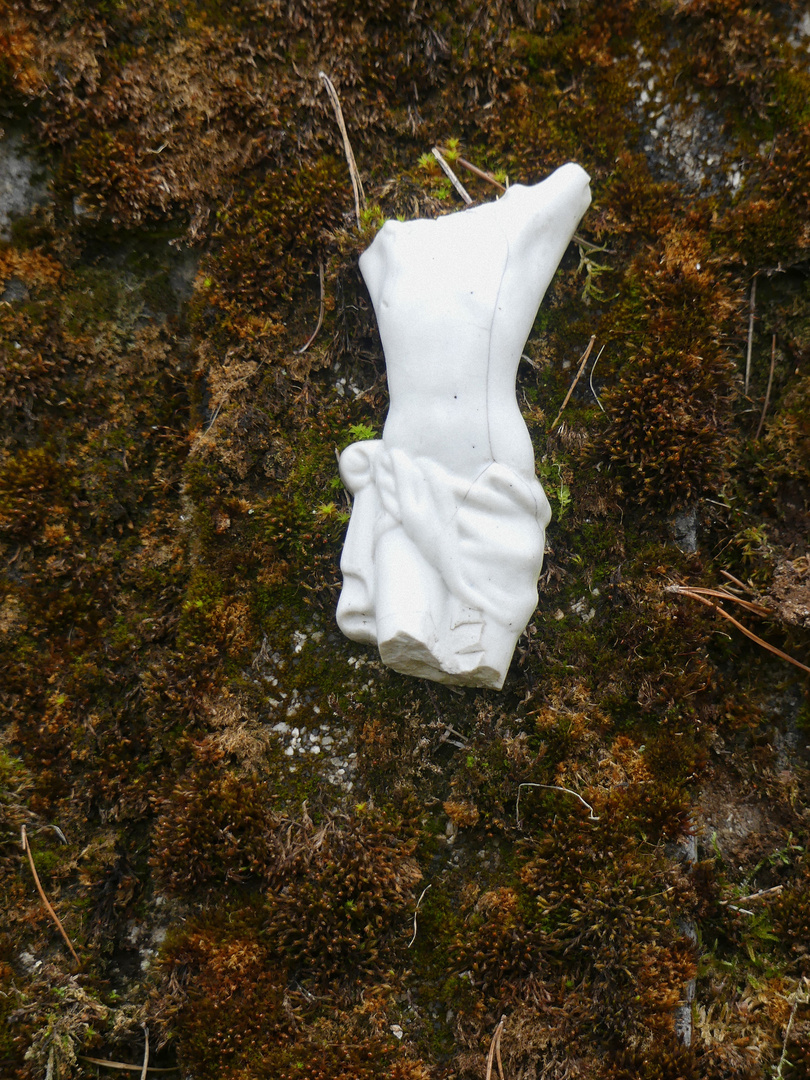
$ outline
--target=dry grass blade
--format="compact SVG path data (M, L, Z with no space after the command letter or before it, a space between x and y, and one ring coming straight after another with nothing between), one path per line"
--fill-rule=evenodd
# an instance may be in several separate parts
M747 397L749 387L752 355L753 338L755 318L756 288L757 279L756 274L753 276L750 298L750 308L746 360L744 388L744 393Z
M322 262L319 262L320 300L319 314L317 324L312 334L305 344L300 349L296 350L299 355L305 353L317 336L323 324L325 312L325 297L324 274L324 267Z
M762 898L783 891L784 885L777 885L736 899L736 903L742 903ZM718 903L723 906L733 906L730 901L722 900Z
M593 377L596 366L606 346L603 345L592 366L589 376L589 386L595 400L603 414L607 413L599 398L594 388L593 381Z
M38 893L48 913L57 927L74 959L77 967L81 967L81 962L62 924L44 892L37 873L27 835L26 826L22 824L21 831L21 841L23 849L26 853Z
M413 922L413 935L407 947L411 948L415 941L417 934L417 913L424 897L432 885L428 884L421 894L414 909Z
M143 1024L145 1039L144 1059L142 1067L140 1080L146 1080L148 1070L150 1050L149 1039L149 1030L147 1025Z
M808 995L805 990L804 992L801 985L796 990L788 1023L786 1027L782 1051L774 1077L774 1080L783 1080L783 1069L788 1062L787 1057L787 1051L798 1005L807 1003ZM802 985L806 982L803 978Z
M556 417L551 426L552 431L556 427L563 413L584 370L594 345L596 338L594 334L590 340L587 347L581 358L579 368Z
M751 631L732 616L719 605L688 588L676 585L669 586L667 591L679 593L690 597L694 599L715 611L730 622L745 635L762 647L773 654L797 667L810 675L810 668L794 658L768 643Z
M500 1080L505 1080L500 1048L501 1039L503 1031L504 1020L502 1017L496 1036L495 1050L496 1056L496 1061Z
M502 1065L500 1059L499 1046L500 1038L505 1021L505 1017L502 1017L497 1026L493 1035L491 1042L487 1061L486 1080L491 1080L493 1064L497 1050L498 1056L498 1069L501 1080L503 1080L503 1076Z
M437 147L432 147L432 153L445 173L455 189L467 206L472 205L473 200L461 183L458 178Z
M354 195L356 216L359 227L360 223L361 207L365 208L365 196L356 162L350 142L340 102L333 83L322 70L319 74L319 78L323 80L333 105L337 121L343 141L345 154L350 173Z
M776 338L775 332L772 338L772 344L769 373L764 403L762 412L755 437L755 441L759 440L762 430L769 405L770 397L772 386L775 362Z

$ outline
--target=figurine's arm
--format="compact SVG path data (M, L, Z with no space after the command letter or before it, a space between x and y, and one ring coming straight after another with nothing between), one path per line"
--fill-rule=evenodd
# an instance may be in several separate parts
M521 337L518 347L522 350L540 303L579 222L590 203L589 176L576 164L567 164L559 169L543 182L531 187L515 186L497 203L498 219L508 241L509 253L495 321L501 335L511 326L508 339Z
M488 394L492 451L495 460L512 461L514 436L514 383L519 358L532 327L539 305L582 216L590 203L589 177L583 169L573 163L559 169L543 182L532 187L514 186L496 204L499 224L507 241L508 255L495 306L490 339L490 362L488 366Z

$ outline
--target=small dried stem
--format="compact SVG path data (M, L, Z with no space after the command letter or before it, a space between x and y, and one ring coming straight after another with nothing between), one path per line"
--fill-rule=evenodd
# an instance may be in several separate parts
M787 1061L787 1049L798 1005L806 1002L807 998L806 994L798 987L795 993L790 1015L788 1023L786 1028L781 1056L774 1076L774 1080L783 1080L783 1069Z
M755 634L733 617L719 605L697 593L681 586L674 585L668 587L667 591L679 593L690 597L715 611L730 622L745 635L769 652L790 663L807 673L810 674L810 668L776 647L771 645Z
M769 373L764 403L762 412L755 437L755 441L759 440L761 434L769 404L774 372L776 349L776 334L774 333L772 339L772 344Z
M500 1080L505 1080L500 1048L501 1039L503 1031L504 1020L502 1017L496 1036L495 1050L496 1056L496 1061Z
M360 224L361 206L365 208L365 196L359 172L350 142L339 98L331 80L322 70L319 74L319 78L323 80L332 103L344 145L344 151L349 169L353 188L358 228Z
M520 827L519 810L519 806L521 789L525 787L538 788L558 791L574 796L589 812L589 820L598 821L601 819L595 813L592 806L588 803L577 793L570 789L556 785L524 782L518 785L518 793L516 803L516 824Z
M81 962L62 924L44 892L37 873L25 826L21 825L21 841L23 849L26 853L38 893L48 913L57 927L76 963L77 967L81 967Z
M490 173L481 169L459 155L456 159L459 165L476 176L487 181L494 186L498 188L502 193L508 189L501 183ZM438 147L439 153L446 154L447 150L443 147Z
M744 386L744 394L747 396L749 388L752 356L753 339L755 318L756 291L757 276L755 272L752 282L750 298L749 324L748 331L745 375Z
M459 195L468 207L472 204L473 200L461 183L458 178L437 147L432 147L432 153L435 158Z
M319 262L320 300L320 306L317 324L312 334L305 344L296 351L299 355L305 353L317 336L323 324L325 312L325 300L324 269L323 262Z
M569 401L580 378L584 370L594 345L596 338L594 334L590 340L587 347L580 360L580 366L556 417L551 426L552 431L556 427Z
M573 242L579 246L583 247L587 250L595 252L605 252L609 254L613 254L616 252L613 249L609 249L605 246L601 246L593 243L583 238L580 234L575 232L572 238Z

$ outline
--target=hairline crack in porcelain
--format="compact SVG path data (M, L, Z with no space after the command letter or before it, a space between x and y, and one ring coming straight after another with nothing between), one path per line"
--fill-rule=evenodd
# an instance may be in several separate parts
M535 473L532 443L516 401L515 382L520 357L545 291L590 201L589 176L571 162L535 186L514 185L497 201L432 220L387 221L359 261L377 317L387 366L390 406L381 439L351 444L340 457L341 478L355 499L341 559L343 586L337 609L337 625L350 640L377 645L383 662L399 672L448 684L501 689L517 642L535 608L550 506Z

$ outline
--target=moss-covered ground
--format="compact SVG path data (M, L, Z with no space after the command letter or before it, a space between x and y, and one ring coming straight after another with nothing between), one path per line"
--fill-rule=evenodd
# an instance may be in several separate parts
M0 252L0 1075L18 1080L116 1075L90 1058L141 1067L148 1029L150 1064L193 1080L483 1080L495 1032L506 1080L799 1080L810 1077L810 709L806 671L810 649L810 21L801 0L486 0L234 0L0 0L0 124L49 187L5 227ZM496 198L496 188L458 164L458 154L507 182L535 182L569 159L591 173L594 202L552 285L527 346L517 389L555 515L536 609L501 693L443 688L384 670L373 651L344 640L333 624L348 504L337 475L336 450L381 430L386 408L385 361L356 259L385 218L448 214L461 205L429 152L441 144L475 200ZM336 84L368 200L358 223L342 144L320 70ZM78 968L40 898L20 838L23 825L42 887L82 962ZM676 586L727 591L720 605L754 636ZM592 334L593 358L557 424L553 424Z

